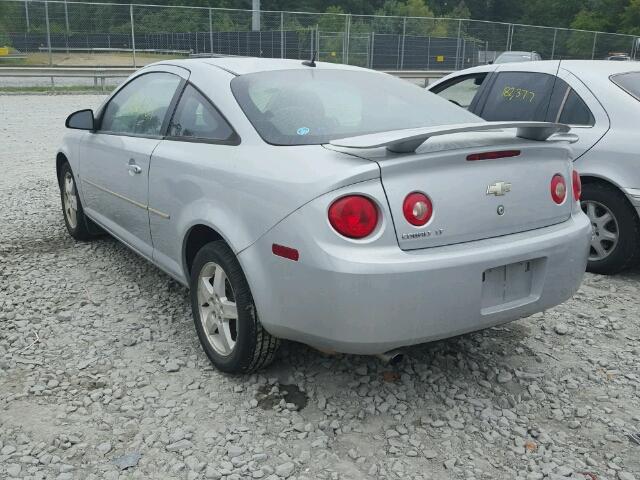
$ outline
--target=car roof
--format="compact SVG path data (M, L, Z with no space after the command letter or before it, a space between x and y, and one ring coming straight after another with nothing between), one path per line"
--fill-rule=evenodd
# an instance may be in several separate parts
M537 52L531 51L505 51L500 54L500 56L505 55L512 55L516 56L521 55L530 55Z
M253 57L242 57L231 56L227 57L214 57L183 59L164 61L148 65L150 68L154 65L169 64L183 67L192 70L196 69L219 68L237 76L253 73L269 71L316 68L319 69L350 70L367 71L367 69L353 66L319 61L315 62L316 67L312 67L304 65L302 60L265 58Z
M630 61L620 62L605 60L583 61L576 60L572 61L563 61L560 66L565 70L570 72L580 79L601 101L606 101L607 97L606 93L611 89L612 84L610 77L620 74L632 72L640 72L640 62L634 61Z
M506 71L519 65L526 65L526 70L533 72L548 72L550 64L556 69L559 63L560 67L580 77L599 78L607 78L612 75L623 73L640 71L640 61L635 61L619 62L604 60L560 60L543 60L532 62L517 62L501 64L493 64L481 65L453 72L442 79L449 79L455 76L494 71L499 69L501 71ZM436 85L442 82L439 80L431 85Z
M607 76L616 74L636 71L640 71L640 62L636 61L618 62L606 60L562 60L560 66L560 67L580 76L588 74L590 75Z

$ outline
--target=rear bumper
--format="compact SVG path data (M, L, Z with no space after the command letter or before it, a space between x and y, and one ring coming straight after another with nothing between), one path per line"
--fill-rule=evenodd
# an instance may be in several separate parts
M265 328L275 336L302 342L319 348L354 354L377 354L396 348L453 336L521 318L557 305L570 298L580 285L586 266L591 230L587 216L577 211L568 221L546 228L484 240L421 250L401 251L397 245L365 249L366 253L360 255L358 246L339 246L309 237L314 234L299 227L305 223L301 213L295 213L238 256L253 292L260 318ZM483 272L519 262L531 262L531 271L517 295L502 302L487 293L483 283ZM296 262L271 255L272 243L283 243L300 249L300 260Z

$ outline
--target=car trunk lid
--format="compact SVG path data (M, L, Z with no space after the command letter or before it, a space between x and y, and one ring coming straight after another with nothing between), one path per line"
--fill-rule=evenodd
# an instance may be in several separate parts
M358 143L349 141L339 141L343 146L333 145L342 150L377 162L380 167L382 183L387 196L399 245L404 251L459 243L500 236L540 228L568 220L572 210L570 152L565 142L532 140L515 136L512 131L478 131L471 129L441 135L419 147L408 146L408 152L398 153L377 147L367 148L364 141L356 148L343 145ZM425 226L418 227L409 223L403 214L403 203L407 195L413 192L421 192L427 195L433 204L433 215ZM551 197L551 179L556 174L562 175L567 187L566 200L558 206ZM495 159L469 160L469 155L509 151L510 156ZM404 142L396 135L395 145Z

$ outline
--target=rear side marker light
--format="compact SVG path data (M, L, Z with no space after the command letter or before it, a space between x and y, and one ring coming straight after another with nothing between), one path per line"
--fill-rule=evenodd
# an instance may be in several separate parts
M406 220L411 224L415 226L422 226L429 222L433 213L433 206L431 201L428 196L420 192L411 192L405 199L403 203L403 212Z
M576 170L573 170L572 174L572 178L573 196L575 201L579 201L581 197L581 180L579 174Z
M361 239L366 237L373 233L378 223L378 209L372 200L367 197L360 195L351 195L340 198L332 203L329 208L328 215L329 221L332 226L337 232L346 237L356 239Z
M490 160L504 158L515 157L520 155L521 151L519 150L506 150L502 151L497 151L485 152L467 155L467 161Z
M290 260L297 261L299 260L299 253L297 249L292 248L277 244L272 244L272 252L274 255L282 257Z
M557 174L552 177L550 188L552 200L557 204L562 204L566 198L567 191L566 184L564 177L559 174Z

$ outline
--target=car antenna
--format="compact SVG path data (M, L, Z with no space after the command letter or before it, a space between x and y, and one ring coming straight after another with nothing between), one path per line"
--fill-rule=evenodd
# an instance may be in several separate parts
M303 61L302 64L306 66L312 67L316 67L315 59L316 57L316 52L314 51L313 50L311 60L309 61Z

